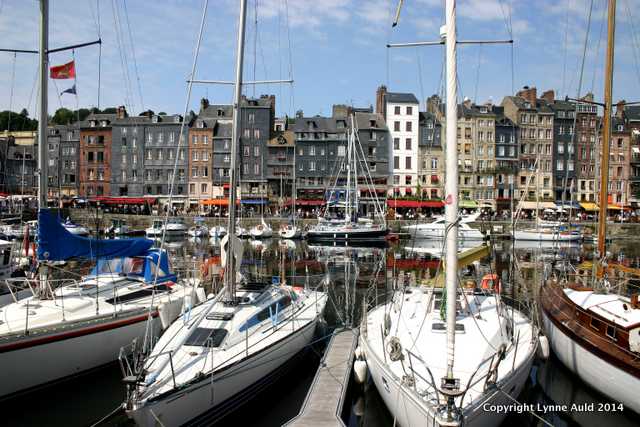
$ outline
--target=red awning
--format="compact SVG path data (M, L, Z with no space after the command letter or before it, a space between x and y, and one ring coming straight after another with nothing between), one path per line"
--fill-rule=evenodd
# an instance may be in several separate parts
M438 175L432 175L431 178L431 182L434 183L435 183L439 182L439 178Z
M228 183L224 183L223 185L223 189L228 189L230 188L230 184Z
M420 208L424 207L435 208L440 208L444 206L444 204L442 201L434 200L421 201L417 200L387 200L388 207L393 208Z
M89 199L93 202L98 202L106 204L112 204L119 205L117 204L130 205L135 205L156 204L156 198L147 198L125 197L113 197L101 196Z

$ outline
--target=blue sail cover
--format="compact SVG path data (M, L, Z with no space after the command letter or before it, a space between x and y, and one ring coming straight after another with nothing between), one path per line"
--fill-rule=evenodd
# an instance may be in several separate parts
M60 224L57 217L48 209L40 209L38 215L38 243L37 256L39 261L61 261L76 258L92 259L103 258L111 258L144 255L153 244L152 240L141 238L114 240L101 240L73 235Z

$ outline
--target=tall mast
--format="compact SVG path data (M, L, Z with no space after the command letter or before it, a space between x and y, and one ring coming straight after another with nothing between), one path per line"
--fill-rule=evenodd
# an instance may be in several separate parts
M241 110L240 105L241 101L243 69L245 34L246 12L246 0L240 0L240 9L237 46L236 61L236 74L235 83L233 123L231 149L230 182L228 238L226 266L226 276L229 300L235 300L235 260L233 248L233 242L236 237L235 232L236 225L235 214L237 195L237 163L240 132L241 116L240 118Z
M47 146L46 142L47 136L48 106L48 59L47 55L48 47L48 0L40 0L40 35L39 58L39 82L40 102L38 126L38 159L39 177L38 200L40 209L47 207L48 180L47 165Z
M452 379L453 373L455 350L456 296L458 265L458 227L457 223L458 213L458 160L457 137L457 62L456 45L457 41L456 26L456 9L455 0L446 0L446 82L447 86L446 103L446 133L445 190L447 203L445 207L445 220L448 231L446 235L445 279L447 296L446 300L447 334L447 378Z
M347 178L346 195L345 218L345 223L349 223L351 219L351 199L350 195L351 189L351 166L352 148L353 126L353 120L351 128L348 136L347 145Z
M297 197L296 176L296 150L295 145L294 143L293 152L293 172L292 199L293 197L292 204L292 215L294 227L297 223L296 218L296 201ZM286 126L285 124L285 128L286 130Z
M611 133L612 89L614 58L615 24L616 4L616 0L609 0L608 7L608 26L605 75L605 85L604 90L605 104L603 118L602 155L600 165L600 189L598 235L598 251L601 257L605 255L606 222L607 218L608 196L609 160Z

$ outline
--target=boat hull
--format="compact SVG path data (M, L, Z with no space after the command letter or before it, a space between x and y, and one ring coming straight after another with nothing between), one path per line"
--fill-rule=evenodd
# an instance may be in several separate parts
M346 231L312 230L308 231L306 236L309 241L316 242L356 242L379 241L384 241L385 236L389 233L389 229L376 229L374 230L360 230Z
M579 241L582 237L578 234L570 233L551 233L542 231L530 230L516 230L514 233L514 238L517 240L542 241L551 241L562 242Z
M86 325L80 328L45 334L0 344L0 365L12 367L6 370L0 383L0 398L6 398L93 369L117 360L120 348L129 344L135 339L144 339L148 314L139 311L132 316L113 318L109 317L103 322ZM153 318L153 333L158 333L161 327L158 315Z
M622 402L624 406L640 414L640 379L611 364L589 351L574 340L559 326L554 323L544 309L541 310L544 327L553 351L561 362L584 382L594 389L618 402Z
M371 377L387 407L400 426L454 426L459 424L451 423L442 424L433 411L419 395L411 388L400 385L402 380L396 377L392 373L369 347L367 340L361 338L360 343L365 353L367 365ZM508 405L514 402L504 394L495 388L489 390L471 405L464 408L464 423L459 425L478 427L492 427L500 425L507 414L487 409L495 405ZM499 383L500 388L515 398L520 394L527 380L536 352L532 351L526 360L509 376Z
M432 229L426 228L420 228L415 231L410 229L407 230L411 234L415 233L415 238L434 238L443 239L445 234L443 229L433 228ZM485 236L478 230L463 230L459 229L458 234L458 238L464 240L484 240Z
M303 328L270 347L248 358L215 372L213 376L207 375L197 382L165 397L154 401L146 401L141 405L127 410L127 415L135 421L138 426L159 426L158 420L166 427L188 424L211 425L245 401L249 395L254 394L254 386L260 385L310 344L313 338L317 322L317 318Z

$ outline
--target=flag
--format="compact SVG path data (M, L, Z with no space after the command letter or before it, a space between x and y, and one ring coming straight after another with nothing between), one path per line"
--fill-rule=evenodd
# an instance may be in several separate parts
M56 66L50 67L50 78L55 79L66 79L75 78L75 63L72 59L72 61L63 65Z
M76 87L75 83L72 87L65 90L60 93L60 95L62 95L66 93L73 94L75 95L77 93L76 91Z

